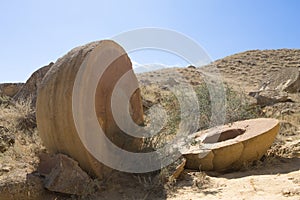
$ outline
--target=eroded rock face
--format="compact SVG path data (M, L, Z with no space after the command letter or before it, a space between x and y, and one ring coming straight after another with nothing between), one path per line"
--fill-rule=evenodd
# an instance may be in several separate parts
M22 87L23 85L23 83L2 83L4 84L0 84L0 96L5 96L12 97L16 95Z
M51 68L54 63L50 63L50 64L41 68L34 72L31 76L22 87L13 97L14 100L27 100L31 98L32 104L34 106L35 106L37 94L37 90L47 72Z
M296 69L295 71L295 75L294 79L290 79L292 80L287 83L286 84L286 88L285 86L284 90L291 93L295 93L300 92L300 72L298 68L298 72Z
M86 148L80 139L75 125L72 106L72 99L75 80L79 69L84 60L97 48L103 50L104 54L110 55L112 52L123 55L110 64L99 81L96 89L95 102L95 109L99 124L104 131L107 137L116 145L126 150L131 151L138 152L142 144L142 140L130 136L122 132L114 120L111 108L111 101L112 91L116 83L124 74L128 72L132 73L131 61L125 52L119 45L112 41L97 41L74 49L60 59L53 65L44 78L38 90L37 107L36 113L38 130L44 144L51 153L63 153L71 157L79 163L80 167L89 173L96 176L100 179L110 175L111 169L99 162ZM143 116L142 103L139 89L137 89L130 98L130 110L133 121L140 125L143 121ZM105 149L105 145L98 141L96 148L100 147ZM81 120L88 120L84 115ZM111 157L111 159L120 159L122 158ZM87 79L81 81L90 81L88 77ZM89 88L79 88L85 90ZM85 133L87 138L89 133ZM132 77L136 79L133 73ZM112 155L103 155L109 157Z
M300 73L298 68L296 67L288 67L286 68L281 70L275 73L271 74L269 79L265 80L259 89L262 90L270 90L283 91L291 93L295 93L300 91Z
M248 94L256 99L256 104L262 106L266 106L271 105L282 102L291 102L293 101L290 96L289 93L296 93L300 91L300 72L298 68L294 67L289 67L272 74L271 74L269 78L264 81L257 91L248 92L250 93Z
M256 104L262 106L275 105L273 104L284 102L291 102L293 101L289 96L287 92L280 91L274 90L262 90L264 91L251 92L248 94L256 99Z

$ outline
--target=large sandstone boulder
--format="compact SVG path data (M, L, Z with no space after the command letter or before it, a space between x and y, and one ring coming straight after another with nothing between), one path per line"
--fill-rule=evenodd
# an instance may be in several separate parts
M97 50L101 50L106 55L116 54L122 55L109 65L97 84L98 85L95 92L95 109L99 124L111 142L123 149L134 152L138 152L142 144L142 139L133 137L123 133L117 125L112 114L111 101L112 94L114 87L117 82L125 73L130 72L133 78L132 82L138 83L133 73L131 61L123 49L119 45L112 41L98 41L74 49L60 59L53 65L44 78L38 90L37 105L37 124L39 133L45 145L50 152L55 153L59 152L68 155L78 162L81 167L90 174L98 176L99 179L107 177L111 169L98 161L85 147L78 134L74 120L72 108L72 99L74 86L76 77L83 62L92 62L86 64L93 64L92 61L84 60L90 55ZM142 103L139 89L137 89L130 98L130 112L132 120L137 124L143 123L143 116ZM97 141L98 147L105 148L105 144L101 141ZM102 155L114 159L121 159L110 155ZM87 77L83 82L87 82L91 80ZM89 120L84 115L81 120ZM85 133L85 137L89 137L89 133ZM83 91L89 88L79 88Z
M260 159L270 147L279 131L279 121L275 119L265 118L258 118L249 120L234 122L234 123L216 127L196 133L190 136L193 140L194 144L185 149L182 149L183 156L187 159L186 168L190 169L210 171L210 170L221 171L234 168L235 169L239 168L245 164Z
M41 68L34 72L31 76L22 87L14 96L13 99L17 101L20 100L30 100L32 101L32 105L35 106L37 93L37 90L43 79L46 74L51 67L54 63L51 62L50 64Z

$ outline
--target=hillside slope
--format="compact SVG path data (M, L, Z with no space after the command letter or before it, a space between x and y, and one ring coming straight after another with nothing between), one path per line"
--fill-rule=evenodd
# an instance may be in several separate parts
M158 145L169 140L168 136L178 128L174 124L178 119L174 110L178 106L175 99L170 94L166 88L171 85L177 85L179 80L196 88L198 95L209 95L202 90L203 74L207 70L213 66L218 69L227 91L229 121L260 116L278 118L281 122L281 129L272 147L261 160L245 166L239 171L233 171L226 173L204 172L185 170L177 181L163 185L158 185L148 177L133 175L121 175L117 173L108 182L99 182L95 181L98 191L93 191L87 199L168 199L172 200L195 199L282 199L293 199L298 200L300 196L300 95L299 90L294 92L284 91L284 87L277 87L288 80L297 81L300 65L300 50L292 49L282 49L278 50L252 50L232 55L216 61L202 68L170 68L143 73L137 75L141 87L145 114L147 123L148 109L156 103L166 107L168 112L173 118L167 122L167 127L163 129L163 139L159 137L147 144ZM25 101L19 98L17 102L11 101L6 98L0 100L0 132L2 153L0 153L0 199L83 199L88 197L80 197L73 195L63 195L45 190L43 186L44 178L36 171L39 164L39 155L46 152L36 130L34 115L35 110L31 108L31 102ZM267 104L262 105L257 99L262 96L267 98ZM201 101L199 106L206 111L208 101ZM277 95L286 97L274 102ZM31 82L30 85L36 86L38 83ZM255 95L249 96L252 91ZM37 92L32 90L33 95Z

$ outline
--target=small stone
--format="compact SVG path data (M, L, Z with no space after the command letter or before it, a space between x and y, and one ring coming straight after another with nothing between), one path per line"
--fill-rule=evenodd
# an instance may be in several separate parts
M291 192L287 189L283 189L282 192L283 195L285 196L289 196Z
M176 165L175 169L173 170L172 174L169 178L170 182L171 181L178 179L178 178L182 173L184 170L185 165L186 163L186 159L184 158L180 159L179 158L179 162Z
M10 172L11 171L11 167L9 166L6 166L2 167L1 171L4 172Z

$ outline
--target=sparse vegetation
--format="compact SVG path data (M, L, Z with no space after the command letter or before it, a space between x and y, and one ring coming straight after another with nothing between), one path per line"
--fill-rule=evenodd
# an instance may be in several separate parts
M251 119L252 118L256 118L260 116L260 108L256 106L251 106L247 100L247 96L243 93L235 91L229 86L225 84L224 90L225 88L225 99L226 97L225 106L225 112L226 112L224 124L225 124L241 120ZM209 91L205 84L201 84L195 87L198 98L200 110L200 116L201 116L199 124L201 130L206 129L209 127L211 115L211 101Z
M145 147L151 147L152 149L156 149L160 148L173 139L174 139L178 131L181 120L180 105L178 100L174 94L170 91L159 87L156 85L149 85L147 86L143 86L141 90L144 104L146 124L152 123L150 120L150 114L149 109L151 106L159 104L165 111L167 117L165 125L154 137L145 139ZM259 117L260 113L260 108L249 104L244 94L236 92L230 87L226 85L225 87L226 93L225 92L226 102L226 116L225 123ZM194 90L197 96L199 105L199 122L199 130L203 130L209 128L211 124L211 101L209 91L205 83L200 83L194 86ZM162 180L166 180L170 177L172 165L164 168L160 171L160 176ZM202 185L202 183L208 179L204 176L201 178L197 179L197 187ZM155 117L162 118L164 116L158 116L164 112L155 112ZM173 185L173 181L164 181L169 187Z
M153 105L159 104L165 110L167 118L165 125L155 137L145 140L145 146L150 146L154 148L158 148L162 146L166 143L174 138L178 130L181 121L180 110L180 105L177 98L172 92L168 90L162 89L154 85L150 85L142 87L142 96L147 106L145 113L146 124L152 123L150 120L148 109ZM226 114L224 123L230 123L235 121L248 119L255 118L259 117L261 112L259 107L253 106L250 105L247 100L245 94L239 93L234 91L231 87L227 86L225 87L226 93L225 95L226 99L225 107L226 105ZM203 130L209 128L211 124L211 116L212 108L210 96L209 91L205 83L201 83L193 87L198 98L199 112L195 115L199 115L199 125L198 123L199 130ZM156 112L155 117L162 118L162 116L160 117L160 112Z
M44 150L44 148L38 135L37 134L35 119L35 117L32 117L33 110L30 107L30 101L26 102L19 102L15 104L10 104L9 106L5 105L0 105L0 123L1 131L8 140L8 145L6 149L7 150L4 154L0 154L0 159L4 162L7 157L13 158L17 159L14 161L24 161L27 157L31 157L31 158L35 157L37 153ZM12 146L14 148L8 148ZM30 121L30 123L27 122Z
M28 192L34 192L30 194L31 198L44 192L36 182L33 176L32 183L27 184L27 175L24 178L24 174L30 174L35 171L39 161L38 155L45 150L39 137L36 128L22 129L28 125L30 125L25 121L29 121L33 120L26 117L34 111L30 107L29 99L28 102L22 102L3 104L0 105L0 119L1 139L3 139L3 134L8 139L4 146L3 153L0 153L0 167L1 185L0 190L1 198L6 193L18 194L18 197L22 199L28 197ZM1 140L1 146L5 140ZM19 183L25 182L26 184L19 184ZM29 126L33 128L33 125Z
M116 172L107 180L93 180L92 184L87 186L89 196L63 195L51 193L45 190L41 182L42 178L35 172L39 163L39 152L46 152L36 129L35 111L31 104L31 100L16 102L5 96L0 97L0 199L6 194L15 193L20 200L29 198L36 199L46 194L50 195L51 199L61 199L93 199L100 197L113 199L117 197L125 199L156 199L151 197L178 199L189 197L197 199L219 195L223 198L226 193L236 194L227 185L229 180L232 187L237 188L246 194L251 189L247 188L249 183L253 190L268 194L274 192L280 193L282 184L275 184L267 190L261 186L273 180L276 172L276 181L286 181L288 186L292 187L299 183L299 168L297 164L300 156L299 129L300 118L299 111L299 94L292 95L294 102L279 103L261 108L250 104L247 98L247 92L237 89L236 82L245 81L248 87L256 87L262 78L256 74L264 73L263 78L268 74L260 67L258 72L252 64L253 69L244 66L251 52L247 52L243 60L238 56L229 57L222 61L217 61L218 68L224 73L228 75L229 85L225 85L226 93L226 101L225 108L226 112L225 123L252 118L263 117L273 117L281 120L281 130L275 142L262 159L250 164L245 164L241 171L228 174L208 173L200 171L193 171L185 170L177 180L170 177L180 162L175 162L158 172L143 174L129 174ZM163 79L168 79L168 73L162 74L153 71L151 75L143 75L145 79L144 83L141 87L145 116L145 126L149 126L152 114L157 122L165 122L163 126L154 137L145 139L144 147L148 147L145 151L158 149L171 141L176 136L181 120L180 105L177 97L162 84L156 84L150 81L151 76L154 80L159 77ZM198 130L208 129L211 125L211 105L210 94L206 85L201 82L201 73L194 67L180 70L187 76L187 80L193 87L198 99L200 112L195 114L200 116L198 126ZM288 190L281 192L292 196L298 195L296 188L295 192ZM235 61L230 69L233 73L226 71L232 60ZM245 78L245 71L252 75ZM195 145L197 141L191 141L191 145ZM270 67L277 70L278 66ZM267 175L262 179L261 174ZM260 51L256 56L261 56ZM219 180L219 176L224 177Z
M7 96L0 96L0 106L3 107L7 107L12 104L11 99Z
M17 122L16 127L17 129L25 132L29 134L33 134L37 126L35 112L31 105L31 99L27 99L29 100L17 102L16 107L18 111L19 109L19 117L17 117L16 122Z

